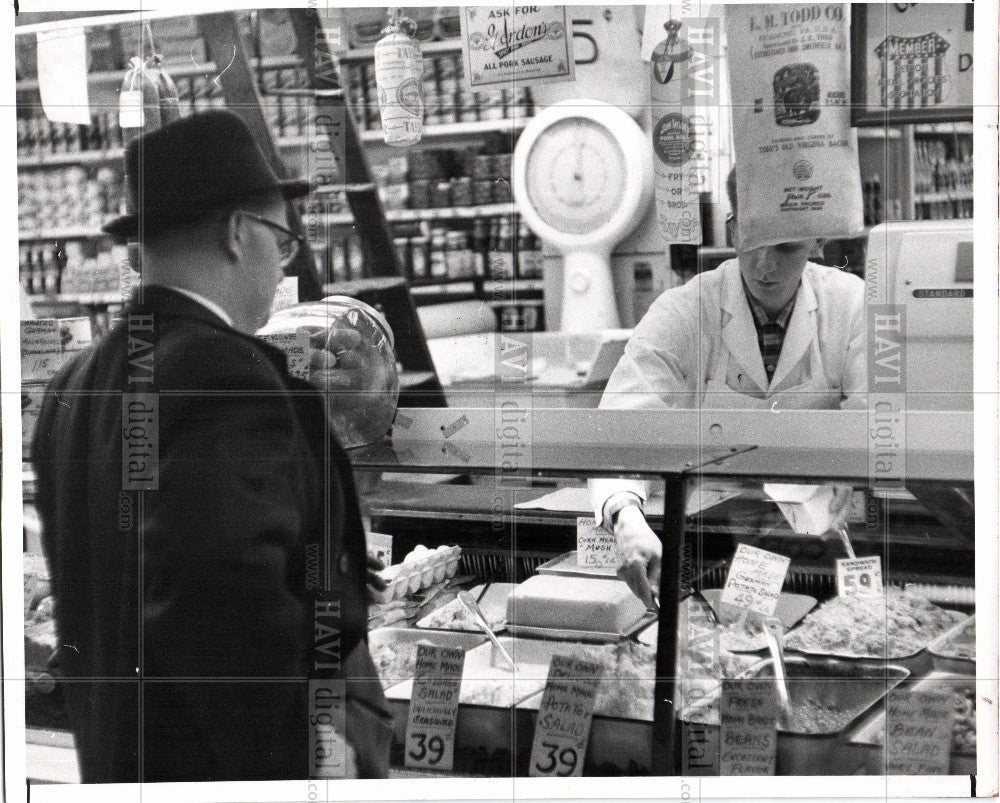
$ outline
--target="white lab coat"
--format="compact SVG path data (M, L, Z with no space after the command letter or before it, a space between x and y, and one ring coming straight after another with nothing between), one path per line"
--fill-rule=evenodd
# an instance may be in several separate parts
M681 287L668 290L657 299L636 328L608 382L600 407L615 409L642 409L724 407L729 409L780 408L828 409L863 406L867 383L864 293L864 281L849 273L808 262L805 268L775 374L768 384L752 316L736 260L729 260L714 270L699 275ZM599 521L604 502L614 491L633 490L645 497L644 484L609 480L591 481L595 515Z

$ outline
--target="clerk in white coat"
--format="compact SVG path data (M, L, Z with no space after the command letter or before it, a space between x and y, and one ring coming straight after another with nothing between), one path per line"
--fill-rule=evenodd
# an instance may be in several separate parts
M807 261L819 244L813 239L742 250L736 228L736 184L734 170L726 181L733 215L726 221L738 257L661 295L641 320L609 380L600 407L613 409L712 408L744 409L831 409L862 404L866 386L864 284L857 276ZM615 532L619 555L619 574L648 606L659 583L661 544L643 518L644 483L596 479L590 483L596 518Z

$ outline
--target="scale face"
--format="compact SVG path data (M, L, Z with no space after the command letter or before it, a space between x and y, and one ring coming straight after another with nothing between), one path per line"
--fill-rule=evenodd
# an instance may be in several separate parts
M513 165L513 190L517 208L530 228L545 242L563 254L563 289L560 316L562 331L589 331L618 328L619 319L610 266L612 248L640 221L652 197L653 157L650 139L625 111L600 101L582 98L565 100L543 109L528 123L515 146Z
M584 234L600 228L621 203L625 195L626 158L619 143L605 125L586 117L563 117L538 135L527 156L525 180L528 197L532 206L545 223L560 231L575 234Z

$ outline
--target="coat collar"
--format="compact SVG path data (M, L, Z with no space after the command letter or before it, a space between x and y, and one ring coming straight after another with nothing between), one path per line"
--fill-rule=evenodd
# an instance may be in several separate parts
M198 321L223 331L232 336L249 340L269 358L282 375L287 375L287 358L281 350L258 338L244 333L234 328L206 306L190 297L171 288L157 285L142 285L134 291L125 308L125 315L144 314L151 314L165 318L183 318Z
M737 261L733 259L719 268L723 271L721 292L722 326L721 335L726 348L739 365L741 370L756 384L760 391L767 392L769 385L764 368L752 315ZM781 355L770 388L775 389L792 370L809 347L815 334L813 316L818 304L812 280L811 266L807 262L795 300L795 305L786 332Z

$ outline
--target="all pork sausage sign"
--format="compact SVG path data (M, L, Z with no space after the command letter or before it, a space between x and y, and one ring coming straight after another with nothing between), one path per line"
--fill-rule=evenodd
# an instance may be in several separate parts
M471 87L503 85L517 89L519 85L575 80L571 25L564 6L509 6L463 7L461 17L463 50L466 72Z

